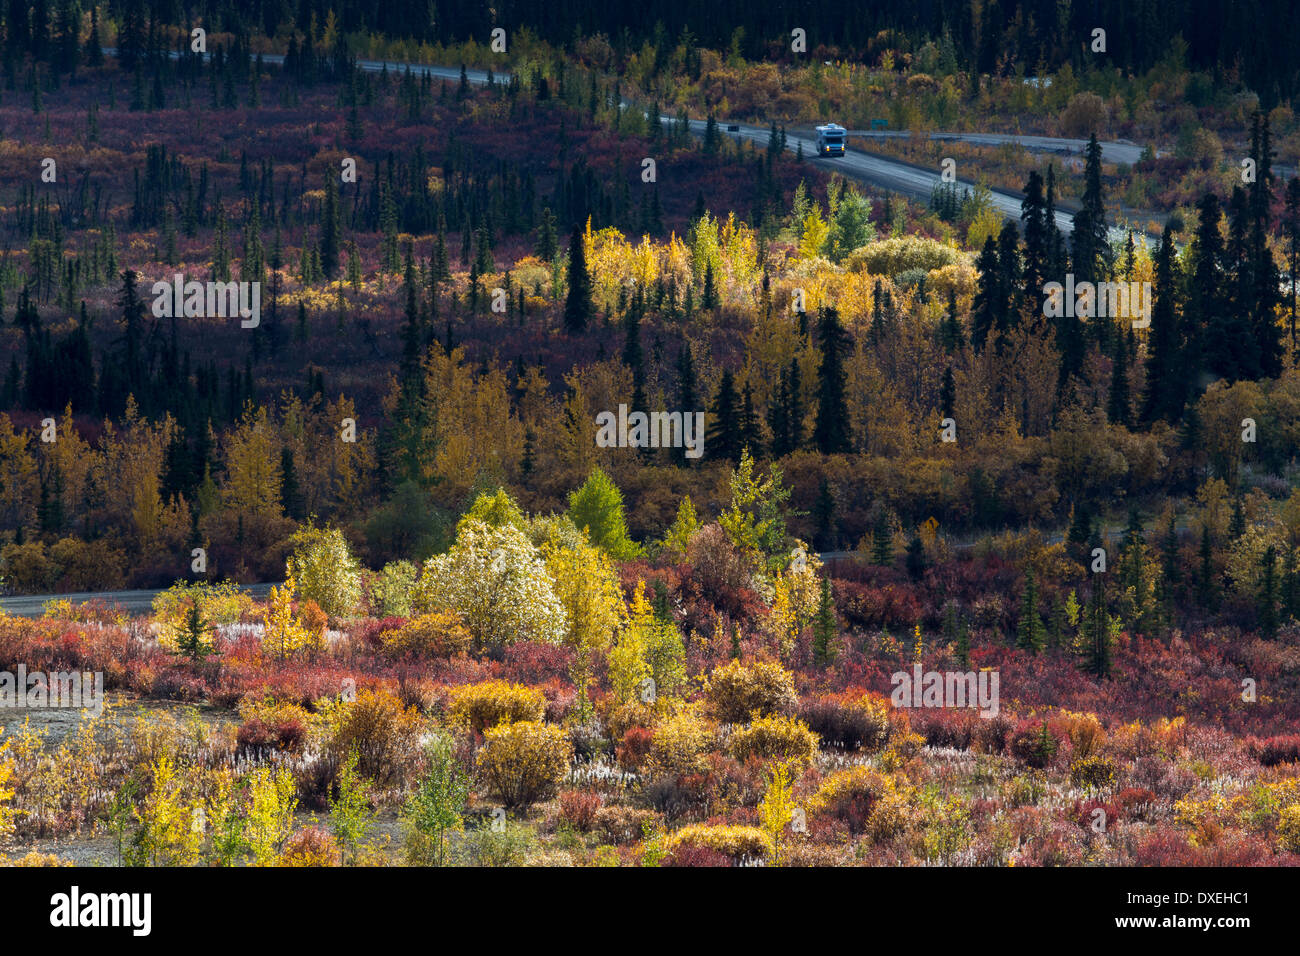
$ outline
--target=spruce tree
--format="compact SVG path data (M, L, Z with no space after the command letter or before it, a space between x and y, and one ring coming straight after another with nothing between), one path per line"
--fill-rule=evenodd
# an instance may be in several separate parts
M1108 417L1111 423L1125 426L1130 425L1128 359L1128 346L1124 336L1114 336L1112 360L1112 374L1108 402Z
M1111 667L1111 622L1107 607L1103 574L1094 574L1092 592L1084 612L1083 623L1087 669L1097 677L1108 677Z
M1277 635L1279 620L1278 612L1280 592L1277 571L1277 560L1276 545L1269 544L1261 561L1261 572L1257 605L1258 623L1260 634L1266 639L1273 639Z
M583 229L575 224L569 247L568 281L564 313L564 327L567 334L574 335L581 334L587 329L592 315L591 280L586 262Z
M895 558L893 540L886 509L881 505L877 511L877 516L873 526L872 537L872 563L879 566L893 566Z
M955 380L952 366L948 365L945 369L941 385L939 398L940 404L940 410L944 418L951 418L955 420L955 411L956 391Z
M1046 633L1038 608L1038 592L1034 574L1031 568L1026 572L1025 583L1021 599L1021 610L1017 630L1017 647L1036 654L1044 648Z
M818 494L814 504L812 516L814 520L815 533L814 540L817 547L821 550L832 550L835 545L835 532L836 514L835 502L828 481L824 475L819 482Z
M836 653L835 642L838 635L838 628L835 607L829 577L822 577L820 597L817 614L813 624L813 644L814 662L817 667L826 667L835 661Z
M1160 419L1175 422L1181 416L1187 395L1186 358L1176 308L1176 265L1172 223L1166 222L1155 262L1155 288L1148 345L1147 378L1142 417L1148 423Z
M1213 558L1213 550L1209 527L1207 523L1202 528L1201 541L1198 553L1199 559L1199 565L1197 581L1197 598L1202 607L1213 608L1217 602L1217 589L1215 585Z
M915 582L919 582L922 578L927 567L927 562L923 543L918 535L914 535L909 541L905 553L905 566L910 578Z
M849 338L840 322L837 310L829 306L823 310L819 331L819 347L822 359L819 376L818 409L813 438L822 454L846 453L851 450L850 425L845 391L847 376L845 365L850 346Z
M706 456L714 460L728 460L739 464L742 448L740 442L738 400L734 384L734 378L731 370L724 370L717 393L710 409L709 424L706 433Z
M683 415L694 414L697 410L698 397L696 376L689 342L683 337L678 353L677 364L678 383L677 388L678 405ZM689 464L691 460L684 457L687 449L683 446L674 450L674 455L679 466Z
M1000 279L1001 272L998 256L997 245L993 237L989 235L974 265L978 273L977 286L971 314L971 341L976 353L982 352L994 330L1001 325L1001 311L1003 296Z

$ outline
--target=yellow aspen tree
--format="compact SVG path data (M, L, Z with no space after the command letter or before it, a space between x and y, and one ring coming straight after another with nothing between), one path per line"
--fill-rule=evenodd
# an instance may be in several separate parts
M39 499L37 463L29 448L29 435L15 430L7 414L0 413L0 520L5 528L28 527L34 523L36 515L36 505Z
M285 524L281 503L280 449L277 435L270 422L267 409L263 407L247 413L239 425L227 438L225 446L227 477L220 490L220 502L224 520L223 533L232 535L238 518L242 518L242 528L245 538L255 543L266 543L282 531Z
M312 643L312 636L298 619L294 610L296 583L291 572L282 587L272 587L263 616L264 628L262 642L263 650L281 660Z

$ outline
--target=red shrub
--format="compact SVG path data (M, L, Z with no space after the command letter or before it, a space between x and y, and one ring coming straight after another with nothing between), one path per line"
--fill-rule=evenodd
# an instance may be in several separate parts
M506 646L501 673L502 677L515 683L540 684L550 681L567 682L574 655L573 650L569 647L536 642L522 641Z
M306 734L306 728L299 718L287 718L270 722L254 717L242 723L237 732L238 752L242 755L254 755L271 750L296 751L300 749Z
M594 825L597 813L603 803L598 793L582 790L568 790L561 793L559 797L560 812L563 819L581 832L589 832Z
M1153 792L1139 788L1129 787L1121 791L1117 796L1116 801L1119 811L1125 818L1138 819L1144 819L1149 815L1155 804L1156 796Z
M1251 756L1264 766L1270 767L1285 763L1300 761L1300 734L1291 734L1287 735L1278 735L1262 739L1251 737L1246 747Z
M922 708L911 713L912 729L923 735L927 745L935 747L948 747L963 750L969 750L982 729L978 725L989 722L968 709Z
M654 735L652 730L641 726L633 726L626 731L616 752L616 758L621 768L629 772L634 772L638 770L650 752Z
M850 628L865 631L876 631L883 628L913 626L922 615L922 602L916 590L909 584L899 582L876 586L837 579L833 585L837 608Z
M1233 867L1271 865L1272 849L1263 838L1252 834L1239 834L1227 835L1212 845L1204 847L1194 846L1185 834L1177 832L1159 832L1138 845L1134 853L1134 863L1138 866L1169 867L1203 866L1208 867Z
M1059 748L1059 739L1053 734L1049 724L1044 721L1022 721L1017 727L1010 740L1009 749L1012 755L1028 766L1037 769L1042 769L1050 765Z
M872 706L864 691L849 690L842 693L806 698L799 709L799 716L820 738L823 745L843 748L876 750L884 746L889 732L886 706Z

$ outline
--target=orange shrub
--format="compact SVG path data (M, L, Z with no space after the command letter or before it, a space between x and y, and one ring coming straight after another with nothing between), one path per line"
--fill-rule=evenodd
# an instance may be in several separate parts
M453 612L440 611L421 615L410 620L396 629L385 632L381 635L383 653L390 658L412 657L417 658L437 657L448 658L467 651L471 643L471 634L464 626L459 616Z

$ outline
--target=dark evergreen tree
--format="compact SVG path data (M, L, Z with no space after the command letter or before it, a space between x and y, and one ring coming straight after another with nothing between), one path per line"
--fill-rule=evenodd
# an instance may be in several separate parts
M1035 654L1042 650L1046 642L1046 631L1038 608L1039 597L1033 570L1026 571L1025 583L1021 598L1021 609L1017 627L1017 647Z
M952 366L950 365L945 368L940 390L940 410L943 417L955 419L956 386Z
M575 226L571 239L569 249L568 281L564 313L564 327L567 334L574 335L583 333L588 327L593 312L591 279L585 259L584 236L581 226Z
M819 372L818 409L813 438L822 454L844 453L851 451L851 432L846 397L847 372L844 365L852 343L840 322L837 310L827 306L823 311L819 328L818 343L822 361Z
M825 667L834 662L836 655L835 643L838 636L838 626L829 577L822 577L818 611L813 624L813 642L814 662L817 667Z
M723 371L717 393L710 409L709 422L706 432L706 456L714 460L728 460L738 464L741 457L740 418L733 374L729 369Z
M1182 414L1187 393L1187 358L1175 304L1177 296L1177 276L1172 223L1166 223L1156 255L1154 293L1149 337L1146 390L1143 402L1142 420L1150 422L1160 419L1176 422Z
M1271 640L1276 637L1279 623L1279 604L1280 592L1277 571L1277 561L1276 546L1270 543L1261 560L1261 571L1257 604L1257 616L1259 632L1263 638Z
M1111 668L1111 646L1112 642L1111 621L1107 606L1103 574L1092 574L1092 591L1082 616L1082 627L1086 650L1087 669L1096 676L1102 678L1108 676Z
M1002 313L1005 302L1005 294L1001 284L1001 272L996 241L990 235L986 240L982 250L975 263L978 274L977 288L973 303L971 319L971 341L976 353L982 352L994 331L1002 326Z
M1131 418L1128 364L1128 344L1123 336L1115 336L1113 341L1112 364L1112 372L1108 402L1108 417L1111 423L1128 426Z
M752 389L747 379L742 392L742 398L738 426L738 435L742 450L747 448L753 458L761 457L764 451L759 420L754 405Z
M881 566L893 566L895 558L893 539L886 510L883 506L878 506L876 519L873 526L872 537L872 563Z
M905 566L910 578L915 582L920 582L928 565L923 543L918 535L914 535L909 541L905 553Z
M814 543L818 549L824 551L833 550L836 545L836 511L835 500L826 477L822 476L819 482L818 494L814 504L812 515L814 522Z

